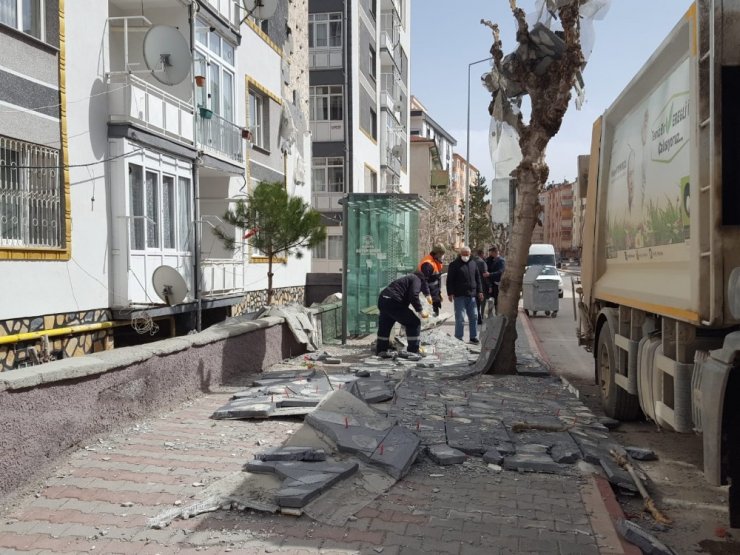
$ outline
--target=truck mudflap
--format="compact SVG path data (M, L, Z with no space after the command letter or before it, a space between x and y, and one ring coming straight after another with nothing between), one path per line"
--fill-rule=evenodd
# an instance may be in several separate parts
M704 471L706 480L713 485L730 484L729 503L731 527L740 527L740 368L738 360L740 353L740 332L734 332L725 337L723 348L711 352L707 359L698 370L700 374L695 381L695 386L694 401L700 403L701 420L700 424L703 434Z

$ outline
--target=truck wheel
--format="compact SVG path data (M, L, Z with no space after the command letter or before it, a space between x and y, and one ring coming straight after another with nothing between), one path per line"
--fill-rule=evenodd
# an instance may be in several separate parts
M601 395L602 405L607 416L623 421L635 420L640 416L639 397L631 395L615 383L616 362L615 351L609 322L605 322L600 332L597 347L596 368Z
M536 316L537 315L537 311L533 311L533 316Z
M546 316L550 316L551 312L549 311L545 311L545 314Z
M552 311L552 317L555 318L557 317L558 311L554 311L553 313Z
M524 309L524 312L526 316L529 316L529 311L528 309Z

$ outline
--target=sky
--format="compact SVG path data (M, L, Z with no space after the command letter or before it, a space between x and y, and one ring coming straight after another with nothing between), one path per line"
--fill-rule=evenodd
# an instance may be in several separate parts
M498 23L501 28L504 51L509 54L515 47L513 18L509 8L509 0L411 0L411 93L419 99L431 116L457 140L455 151L464 157L466 153L467 85L468 64L490 57L491 31L479 23L482 18ZM550 168L550 181L575 180L577 155L589 154L592 126L597 117L607 109L679 21L691 4L691 0L612 0L610 9L603 20L595 22L595 38L594 49L584 72L586 103L579 112L572 101L559 133L551 140L547 152L547 161ZM480 77L490 66L485 62L472 66L470 73L470 161L490 183L494 173L489 154L488 131L490 120L487 110L490 96L480 83ZM535 6L535 0L519 0L518 5L528 12Z

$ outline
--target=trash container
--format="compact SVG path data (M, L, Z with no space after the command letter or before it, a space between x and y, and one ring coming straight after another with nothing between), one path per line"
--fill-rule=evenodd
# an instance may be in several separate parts
M556 317L559 309L559 276L542 272L546 266L534 265L528 268L523 279L523 307L526 314L536 316L538 311L542 311L548 316Z

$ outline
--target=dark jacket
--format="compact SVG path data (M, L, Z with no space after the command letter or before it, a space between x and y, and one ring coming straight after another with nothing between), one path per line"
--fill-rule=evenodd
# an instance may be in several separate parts
M386 288L381 291L380 296L392 299L406 307L411 304L417 312L422 312L423 308L419 300L419 293L424 293L425 296L429 296L429 288L425 281L417 275L413 273L397 279L390 283Z
M495 258L491 256L486 258L486 263L488 271L491 275L489 277L489 282L492 284L500 282L505 268L505 261L503 257Z
M461 296L470 296L474 297L483 292L482 278L476 263L472 258L467 262L463 262L459 256L449 265L447 276L446 287L448 295Z
M418 269L420 271L425 275L430 292L430 294L435 301L439 301L441 298L441 272L443 268L443 264L435 259L431 253L420 261Z
M487 291L489 287L488 280L483 274L488 272L486 263L484 259L476 255L471 257L471 260L475 261L478 270L481 277L481 281L483 288L483 292Z

